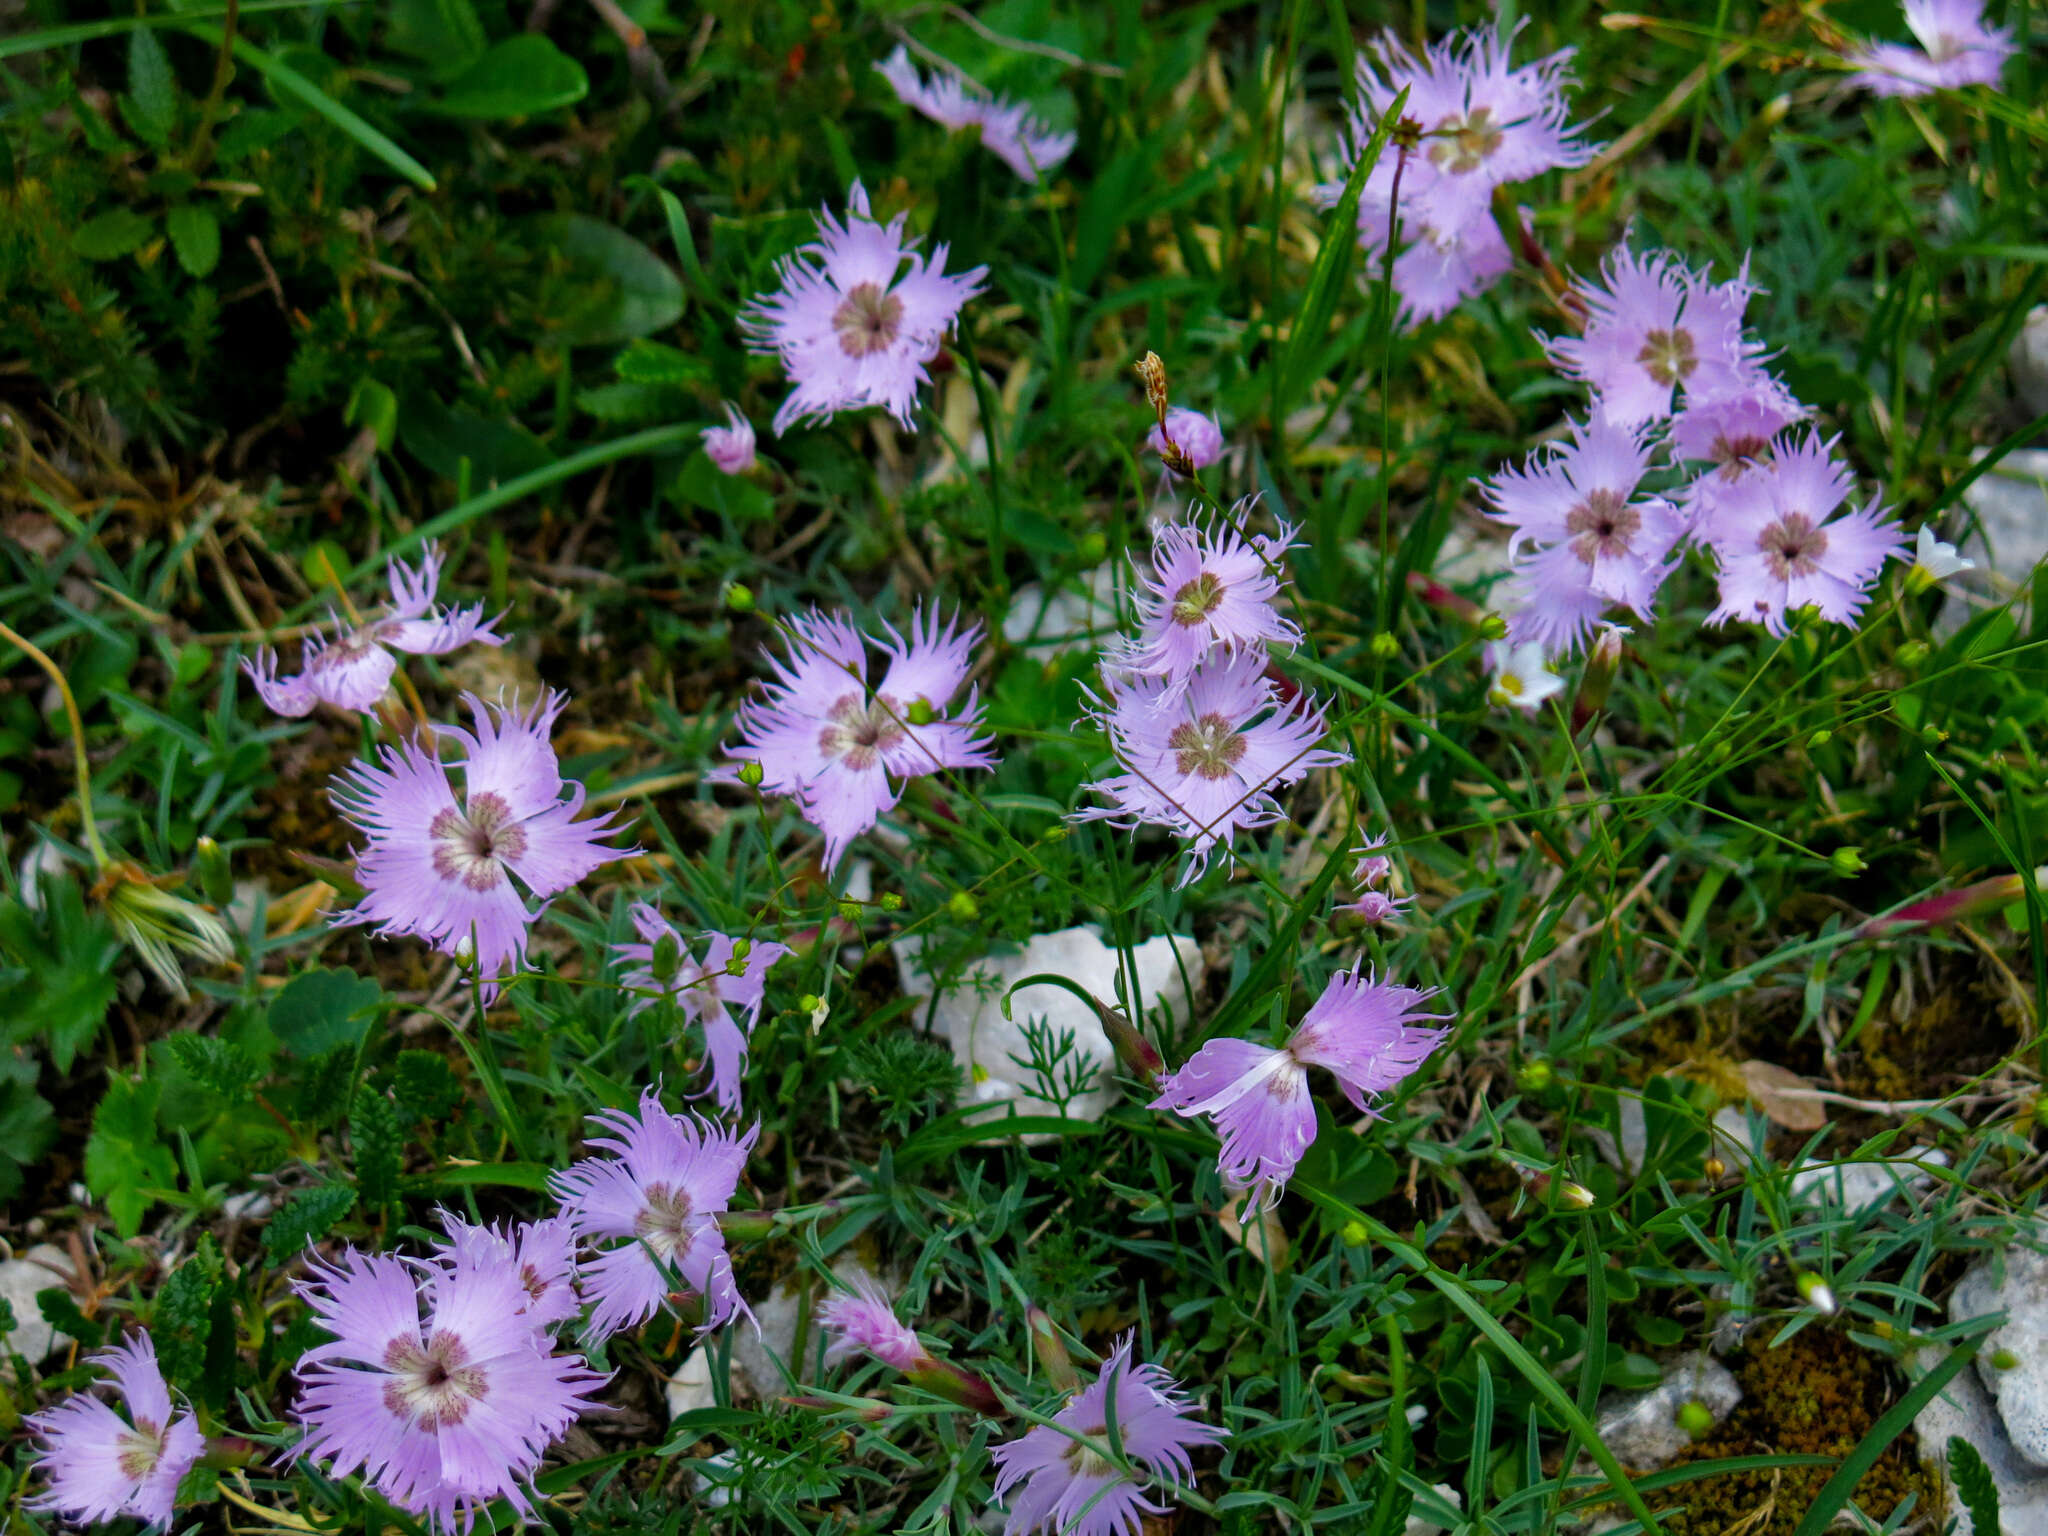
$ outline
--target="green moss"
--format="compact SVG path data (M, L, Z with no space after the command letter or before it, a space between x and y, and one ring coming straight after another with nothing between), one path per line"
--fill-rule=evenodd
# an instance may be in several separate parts
M1746 1395L1733 1413L1711 1434L1680 1454L1679 1464L1798 1454L1838 1458L1849 1454L1896 1396L1896 1379L1888 1361L1836 1334L1811 1326L1777 1349L1769 1348L1766 1336L1753 1337L1732 1365ZM1712 1476L1685 1488L1686 1511L1663 1523L1672 1536L1716 1536L1742 1521L1746 1536L1790 1536L1832 1473L1830 1465L1748 1471ZM1853 1498L1865 1512L1882 1522L1908 1494L1918 1494L1918 1510L1933 1509L1940 1493L1920 1464L1916 1438L1909 1432L1893 1443L1859 1484Z

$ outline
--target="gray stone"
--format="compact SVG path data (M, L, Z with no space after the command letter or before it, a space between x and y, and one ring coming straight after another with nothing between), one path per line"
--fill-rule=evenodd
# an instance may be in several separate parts
M1649 1392L1611 1392L1601 1399L1596 1426L1601 1443L1624 1465L1635 1470L1651 1470L1667 1464L1691 1443L1692 1437L1678 1422L1680 1410L1691 1401L1704 1405L1718 1424L1737 1406L1744 1394L1731 1371L1703 1351L1694 1351L1667 1362L1663 1381Z
M44 1320L36 1299L38 1291L66 1285L74 1272L69 1254L51 1244L38 1244L16 1257L0 1263L0 1297L10 1305L16 1326L6 1339L7 1352L38 1365L57 1349L73 1340Z
M934 1000L916 1010L920 1022L929 1019L933 1035L949 1040L965 1081L963 1108L977 1103L988 1105L991 1119L1005 1115L1005 1104L1026 1115L1058 1115L1058 1106L1037 1091L1044 1085L1027 1064L1031 1060L1026 1025L1041 1024L1055 1039L1072 1034L1073 1050L1060 1064L1060 1070L1086 1074L1088 1086L1066 1104L1069 1119L1101 1119L1118 1094L1113 1082L1114 1054L1096 1011L1067 988L1043 983L1018 988L1004 1017L1004 997L1015 983L1034 974L1065 977L1105 1004L1115 1007L1119 951L1105 943L1095 926L1080 926L1040 936L1006 953L992 954L968 965ZM1162 936L1134 946L1134 959L1142 1009L1147 1020L1184 1020L1190 1014L1190 987L1200 987L1206 968L1197 941L1187 936ZM904 992L919 999L934 999L935 980L917 967L923 944L912 938L895 943L900 983Z
M1874 1212L1901 1197L1922 1194L1934 1185L1934 1176L1921 1165L1948 1166L1948 1155L1937 1148L1919 1150L1910 1158L1833 1163L1809 1158L1791 1178L1792 1199L1803 1204L1845 1211L1853 1216Z
M2033 309L2009 349L2008 363L2015 390L2029 418L2048 414L2048 304Z
M2025 593L2035 567L2048 553L2048 449L2020 449L2010 454L1964 490L1963 500L1975 517L1975 525L1958 542L1958 553L1976 562L1978 569L1949 578L1947 585L1959 594L1944 605L1941 616L1943 629L1959 627L1985 601L2002 603L2016 593Z
M1119 627L1116 597L1117 569L1105 562L1078 578L1085 592L1074 592L1072 583L1061 585L1048 594L1039 582L1021 585L1014 592L1002 627L1005 639L1021 647L1028 656L1045 660L1072 650L1096 650L1115 635Z
M2044 1536L2048 1531L2048 1474L2031 1465L2013 1449L1993 1400L1971 1373L1963 1372L1926 1405L1913 1423L1924 1462L1937 1470L1948 1493L1946 1514L1957 1521L1953 1536L1996 1536L1974 1531L1973 1521L1948 1482L1947 1443L1958 1436L1980 1453L1999 1493L2000 1523L2008 1536ZM1923 1374L1943 1358L1943 1350L1932 1348L1921 1351L1918 1363Z
M1950 1298L1949 1312L1952 1323L2004 1311L2008 1320L1984 1338L1977 1361L1978 1378L1995 1403L2011 1447L2037 1471L2048 1471L2048 1255L2016 1244L1970 1268ZM2033 1229L2034 1241L2048 1241L2048 1225Z

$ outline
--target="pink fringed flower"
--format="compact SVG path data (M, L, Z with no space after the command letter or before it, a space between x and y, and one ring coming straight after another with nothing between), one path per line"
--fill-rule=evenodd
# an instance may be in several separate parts
M205 1441L191 1413L175 1411L149 1335L138 1331L127 1340L92 1356L91 1361L112 1372L112 1385L128 1409L126 1419L98 1397L83 1391L26 1420L24 1426L39 1444L33 1469L48 1478L48 1487L25 1505L83 1523L102 1523L126 1514L158 1528L173 1520L176 1489L204 1450Z
M575 1233L567 1218L559 1216L504 1227L475 1224L444 1210L438 1214L447 1236L436 1252L446 1262L508 1267L517 1274L524 1295L520 1310L537 1330L575 1316L582 1307L576 1284Z
M1620 603L1645 620L1651 616L1657 591L1673 565L1672 551L1686 530L1683 517L1661 498L1635 499L1636 489L1649 464L1651 449L1641 432L1599 418L1588 425L1572 424L1572 439L1530 459L1522 468L1503 470L1482 488L1495 519L1513 528L1509 555L1518 556L1508 598L1508 637L1513 641L1534 640L1554 655L1574 651L1608 605Z
M1133 1335L1123 1335L1097 1378L1044 1423L991 1451L997 1470L994 1495L1009 1506L1004 1536L1056 1533L1060 1536L1137 1536L1143 1516L1164 1516L1170 1507L1149 1495L1153 1483L1178 1487L1193 1481L1192 1450L1223 1440L1222 1429L1193 1420L1194 1407L1168 1372L1155 1364L1132 1364ZM1109 1404L1113 1400L1124 1465L1119 1464L1108 1435Z
M1355 1108L1370 1115L1367 1096L1390 1092L1446 1040L1449 1031L1419 1021L1451 1017L1419 1011L1435 993L1376 981L1361 965L1336 976L1279 1050L1228 1036L1208 1041L1176 1072L1160 1080L1161 1095L1150 1106L1187 1117L1210 1116L1223 1143L1218 1168L1228 1189L1248 1194L1239 1214L1243 1221L1274 1202L1316 1134L1314 1108L1308 1088L1308 1069L1318 1065L1331 1073Z
M1832 456L1833 444L1808 431L1802 438L1780 438L1769 465L1748 473L1721 502L1708 535L1720 574L1720 604L1706 619L1710 625L1738 621L1761 623L1773 636L1787 633L1790 612L1810 605L1829 621L1854 625L1883 564L1903 552L1904 540L1897 524L1882 520L1881 497L1873 497L1865 508L1833 516L1854 487L1850 469Z
M1666 443L1672 459L1710 465L1678 494L1696 537L1708 538L1720 506L1749 473L1768 463L1773 442L1784 430L1807 417L1806 410L1776 378L1760 372L1748 387L1736 393L1704 401L1689 401L1672 420Z
M653 1089L642 1093L637 1115L610 1109L590 1118L592 1126L611 1134L586 1138L589 1146L612 1155L588 1157L552 1177L549 1185L578 1236L597 1250L581 1267L582 1290L595 1302L589 1325L599 1339L648 1320L678 1291L703 1298L705 1331L747 1311L736 1287L718 1215L727 1209L759 1132L759 1124L739 1135L698 1117L667 1112Z
M1304 693L1283 704L1264 673L1267 662L1263 653L1219 650L1197 664L1180 687L1155 676L1108 682L1110 702L1097 702L1092 714L1107 732L1121 771L1087 786L1114 803L1070 813L1075 820L1105 819L1120 827L1160 825L1187 841L1188 864L1178 884L1193 881L1219 846L1228 856L1235 833L1269 825L1284 818L1275 794L1317 769L1349 763L1350 754L1318 746L1326 734L1326 712Z
M305 716L320 702L356 712L370 713L387 690L398 664L392 650L439 656L472 642L498 646L505 642L482 617L483 603L443 610L433 607L443 560L437 545L426 544L417 569L393 560L388 573L390 600L388 613L324 643L317 635L305 638L299 675L281 678L276 675L277 657L267 649L241 661L259 695L274 712L291 717Z
M2003 66L2016 49L2012 29L1989 26L1985 21L1983 0L1904 0L1905 20L1921 47L1890 43L1869 43L1846 54L1849 63L1861 66L1848 83L1882 96L1913 97L1980 84L1996 88L2000 83Z
M935 71L927 82L901 45L886 60L875 65L901 100L929 119L954 131L978 128L983 144L1022 179L1033 184L1059 167L1078 142L1074 133L1054 130L1021 105L1000 97L972 92L960 78L946 71Z
M492 982L523 964L528 928L537 916L512 878L543 900L571 888L598 867L636 851L605 847L599 840L616 832L610 816L577 821L585 795L581 784L564 785L549 734L567 699L552 692L526 713L491 709L467 694L475 734L451 726L433 729L461 746L462 797L458 802L448 771L425 736L380 749L381 767L359 761L334 780L330 795L343 816L369 837L356 859L356 874L365 894L357 907L336 917L337 923L373 923L379 936L414 935L450 955L472 955L480 976Z
M332 1340L309 1348L298 1362L299 1414L308 1431L296 1454L329 1463L329 1475L341 1478L359 1470L384 1497L443 1532L467 1532L486 1503L502 1497L525 1519L533 1516L527 1485L544 1452L591 1406L591 1396L605 1380L576 1355L561 1353L534 1323L518 1270L490 1255L460 1249L442 1261L413 1264L385 1255L363 1255L350 1248L337 1265L311 1261L313 1280L297 1289Z
M791 952L787 946L769 941L750 940L738 974L732 970L738 940L717 931L702 935L705 951L702 962L692 958L682 936L650 904L638 903L631 910L632 920L642 942L615 945L614 953L620 960L637 964L622 976L623 985L640 993L630 1009L637 1014L655 1000L652 994L665 991L685 1016L699 1024L703 1033L712 1089L720 1109L731 1113L739 1108L748 1042L763 1005L767 970ZM665 938L675 939L679 957L678 969L664 986L653 973L654 948Z
M1301 630L1276 610L1283 580L1278 564L1293 541L1293 530L1283 523L1275 535L1243 537L1238 531L1255 505L1249 498L1233 507L1229 518L1212 529L1193 524L1170 524L1159 527L1153 544L1150 576L1140 573L1137 601L1137 637L1108 660L1113 669L1163 677L1176 686L1185 682L1195 665L1219 646L1263 655L1268 643L1292 648L1301 642Z
M1662 251L1640 257L1618 245L1602 264L1602 285L1578 287L1589 314L1583 337L1554 337L1546 343L1553 361L1565 375L1587 383L1597 396L1599 415L1614 425L1631 426L1672 415L1674 393L1690 402L1743 392L1756 383L1761 347L1745 338L1742 317L1755 288L1748 279L1746 262L1735 280L1718 284Z
M744 474L756 463L756 436L752 425L733 403L727 401L723 407L727 422L725 427L712 426L703 428L700 434L707 455L716 468L726 475Z
M778 355L794 387L773 421L778 435L803 420L826 421L839 412L882 406L908 431L918 388L929 380L926 369L965 302L982 292L985 266L949 277L944 270L948 248L937 245L928 260L913 253L917 242L904 240L905 214L883 226L870 217L868 196L858 181L851 188L848 219L843 225L827 211L818 216L819 239L779 264L780 291L757 298L742 313L741 326L754 350Z
M833 869L854 837L866 831L901 798L896 781L945 770L993 767L994 745L983 736L977 693L970 688L965 704L951 718L940 715L966 682L981 627L942 625L934 611L912 617L907 640L885 624L886 640L872 643L844 619L814 611L791 620L788 659L769 659L777 680L739 709L740 744L727 749L730 759L760 764L762 793L793 797L805 818L825 835L825 868ZM889 666L871 693L867 684L870 642L889 653ZM727 764L714 777L732 783L738 770Z
M1381 851L1387 841L1386 834L1365 840L1353 851L1356 858L1351 880L1361 893L1351 903L1339 905L1336 910L1352 913L1371 925L1389 921L1412 903L1413 896L1394 897L1377 889L1392 873L1392 860Z
M1384 252L1398 166L1401 234L1413 243L1395 262L1394 281L1405 323L1440 316L1508 271L1511 258L1492 220L1491 202L1495 189L1557 169L1583 165L1593 153L1568 119L1564 90L1573 50L1565 49L1517 69L1509 63L1515 34L1495 24L1432 44L1419 58L1392 34L1384 34L1357 63L1358 104L1350 113L1343 167L1348 172L1402 87L1410 89L1403 115L1422 125L1424 138L1402 166L1397 150L1386 149L1366 180L1357 211L1360 242L1369 251ZM1340 201L1343 178L1316 188L1316 200L1326 208Z
M824 1357L829 1364L855 1353L866 1353L901 1373L911 1373L929 1365L931 1358L914 1331L897 1319L889 1298L872 1276L856 1274L845 1291L834 1291L816 1309L817 1322L833 1337Z
M1222 458L1224 439L1220 426L1212 416L1188 408L1174 407L1168 410L1163 430L1156 422L1147 434L1146 445L1156 454L1165 455L1168 437L1196 472L1208 467Z

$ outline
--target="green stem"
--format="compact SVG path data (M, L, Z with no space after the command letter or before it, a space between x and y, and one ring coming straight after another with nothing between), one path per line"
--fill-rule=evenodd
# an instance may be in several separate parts
M97 870L103 870L110 861L98 830L92 804L89 758L81 714L63 672L46 653L1 621L0 638L12 643L41 667L57 688L65 710L73 747L82 830Z

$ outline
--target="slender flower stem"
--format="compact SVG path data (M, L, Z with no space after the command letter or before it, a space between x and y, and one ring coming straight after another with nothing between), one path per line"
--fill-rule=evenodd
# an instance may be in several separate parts
M39 665L56 686L64 706L73 745L82 830L97 869L104 869L110 861L100 836L93 810L89 760L82 718L73 694L62 671L46 653L1 621L0 638L9 641Z

